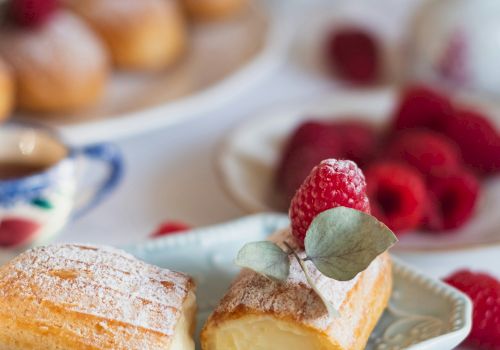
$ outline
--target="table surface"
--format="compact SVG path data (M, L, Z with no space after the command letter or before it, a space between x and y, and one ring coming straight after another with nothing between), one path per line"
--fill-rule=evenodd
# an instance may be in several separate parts
M86 216L68 226L56 240L62 242L78 242L121 245L143 240L165 219L179 219L195 226L201 226L219 223L245 215L223 191L215 170L214 160L217 149L225 134L239 123L265 109L293 102L313 100L335 92L339 87L333 82L304 67L290 53L285 56L281 65L276 71L251 90L241 95L225 106L180 125L117 141L124 154L126 163L126 175L119 189L105 202ZM431 276L441 277L459 268L468 268L488 271L500 277L500 246L490 248L456 252L415 254L397 254ZM386 4L394 0L384 0Z

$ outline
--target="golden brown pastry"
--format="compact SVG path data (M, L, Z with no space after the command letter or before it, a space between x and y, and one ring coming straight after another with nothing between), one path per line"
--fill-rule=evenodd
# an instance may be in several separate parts
M11 73L4 61L0 57L0 123L7 118L12 108L14 100L14 87L12 78Z
M16 97L18 107L22 109L37 112L54 113L73 112L93 104L102 96L108 76L108 58L104 47L96 35L89 29L87 25L74 15L66 11L58 11L42 26L38 28L24 28L9 24L5 24L0 29L0 52L12 68L16 83L17 93Z
M297 262L293 260L288 280L284 283L274 282L250 270L243 270L233 283L231 287L205 325L201 335L202 350L361 350L365 348L368 338L387 304L392 288L391 260L386 252L375 259L368 268L351 281L341 282L324 277L313 265L308 265L310 274L322 293L342 315L337 318L329 316L323 304L307 282ZM279 242L290 236L289 230L285 230L272 240Z
M134 70L154 70L166 68L176 61L185 50L187 34L184 19L176 1L172 0L65 0L66 4L84 18L101 36L107 44L111 52L114 63L120 68Z
M182 0L186 9L190 16L197 20L206 21L223 19L238 12L247 4L247 0Z
M138 260L122 251L110 248L75 245L56 245L28 250L0 269L0 349L7 350L99 350L103 349L112 350L194 350L194 343L191 338L196 310L193 280L186 275L152 266Z

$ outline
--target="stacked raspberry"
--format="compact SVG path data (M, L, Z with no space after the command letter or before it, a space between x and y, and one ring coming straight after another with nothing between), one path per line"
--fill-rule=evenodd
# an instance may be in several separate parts
M294 132L284 150L281 161L278 167L276 177L276 185L282 196L283 209L287 208L295 192L315 165L319 164L323 159L332 158L350 159L360 166L373 157L377 141L377 135L370 126L360 122L343 121L335 123L311 121L302 124Z
M302 183L291 201L289 213L293 234L299 243L303 246L306 233L312 221L319 213L332 208L342 206L358 210L370 214L370 204L366 192L366 184L364 175L354 162L346 160L338 160L330 158L322 161L312 169L309 174Z
M438 232L459 228L469 220L475 209L481 187L479 178L495 174L500 170L500 137L487 118L478 112L456 106L445 96L426 87L414 86L404 91L387 132L379 133L369 124L345 118L350 121L330 122L309 121L299 126L286 145L276 176L276 185L283 198L283 204L288 202L314 165L327 158L351 159L361 166L365 172L372 213L391 228L399 233L422 228L429 231Z

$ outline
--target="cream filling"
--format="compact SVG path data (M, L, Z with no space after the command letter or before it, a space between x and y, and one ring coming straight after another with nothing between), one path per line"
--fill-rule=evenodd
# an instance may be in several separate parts
M241 318L223 322L222 324L218 325L208 334L207 341L208 346L205 350L332 350L341 349L329 343L328 339L297 323L292 323L275 318L271 316L253 315L249 315Z
M196 298L194 293L190 292L187 297L184 303L181 316L179 320L175 329L175 333L169 348L169 350L195 350L195 345L192 336L193 331L195 326L196 306Z

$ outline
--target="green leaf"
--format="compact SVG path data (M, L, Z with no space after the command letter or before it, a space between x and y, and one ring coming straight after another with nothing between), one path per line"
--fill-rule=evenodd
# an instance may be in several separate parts
M303 272L305 276L307 281L310 286L318 296L324 305L327 310L329 317L340 317L340 313L326 298L311 278L305 263L298 255L293 249L290 250L297 261Z
M236 260L237 266L248 268L256 272L275 280L281 281L286 280L289 274L290 264L288 253L284 252L279 246L274 243L267 241L256 242L248 243L239 250Z
M320 213L312 222L307 232L305 240L305 247L307 255L307 260L311 260L321 273L330 278L341 281L351 280L360 272L366 269L375 258L397 242L397 238L389 228L372 216L356 210L344 207L338 207Z

